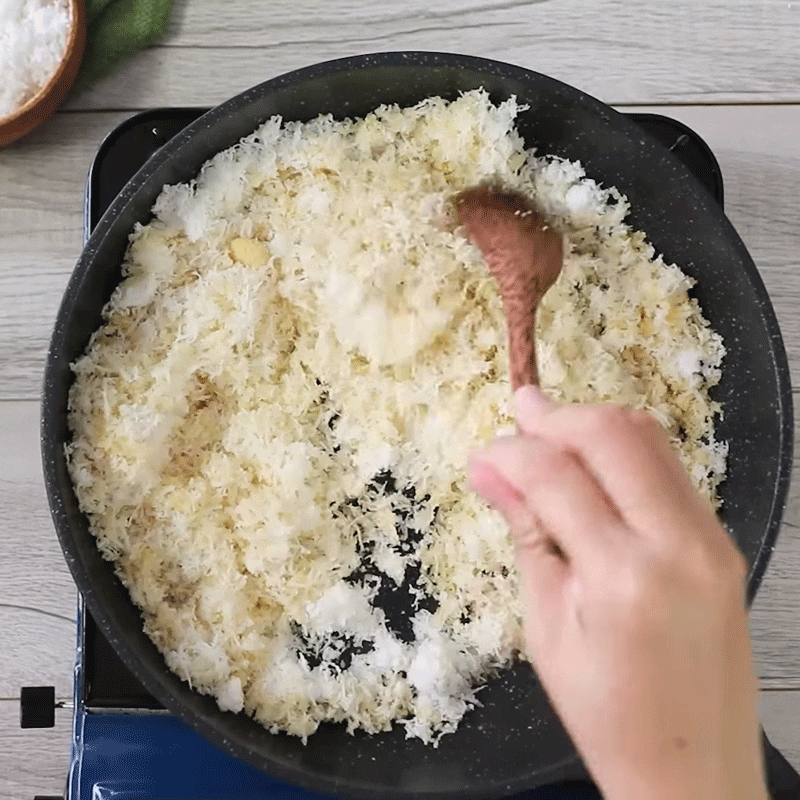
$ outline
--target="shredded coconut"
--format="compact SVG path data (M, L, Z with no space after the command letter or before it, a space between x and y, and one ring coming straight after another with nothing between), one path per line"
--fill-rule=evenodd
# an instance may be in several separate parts
M9 115L33 98L38 91L42 89L57 69L65 53L71 22L71 14L68 0L0 0L0 75L4 76L0 83L0 118Z
M133 232L121 282L104 311L105 322L74 367L67 459L78 497L99 544L144 614L144 627L175 672L228 710L242 709L270 729L307 737L325 720L376 733L400 722L408 735L431 743L455 728L487 678L512 661L522 641L512 546L502 520L466 488L466 456L511 424L503 305L479 253L456 228L449 200L456 192L490 178L530 195L565 232L565 269L540 306L537 335L543 387L563 402L616 401L651 410L668 430L697 487L712 500L725 471L726 447L714 439L715 404L707 392L719 379L724 348L689 293L692 280L656 255L643 234L627 227L628 200L585 176L581 165L528 153L513 124L521 109L513 98L495 107L484 91L472 91L450 103L434 97L412 108L382 107L362 120L336 121L327 115L304 124L271 119L233 148L215 156L189 184L165 187L155 205L155 220Z

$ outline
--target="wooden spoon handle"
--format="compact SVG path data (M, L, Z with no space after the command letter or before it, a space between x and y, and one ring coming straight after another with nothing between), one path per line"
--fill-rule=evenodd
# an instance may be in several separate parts
M535 323L535 315L531 314L530 324L524 327L520 325L516 329L509 325L508 334L509 361L510 381L514 392L522 386L529 385L539 386L539 377L536 353L536 346L534 337Z
M537 367L535 333L536 312L543 295L539 270L527 263L520 265L513 264L516 258L524 258L525 262L529 262L536 257L535 253L523 251L519 253L503 250L487 254L487 264L492 274L496 276L502 298L507 329L510 379L513 391L524 385L539 385L539 375Z

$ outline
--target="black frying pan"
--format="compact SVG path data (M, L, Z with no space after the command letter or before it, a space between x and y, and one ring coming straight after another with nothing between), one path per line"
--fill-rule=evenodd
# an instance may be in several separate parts
M324 726L304 746L295 738L270 734L246 716L221 712L213 699L197 694L166 669L162 656L142 631L139 613L108 563L101 558L77 504L65 464L63 445L68 439L66 404L71 378L69 364L84 351L91 333L101 324L101 309L121 279L120 264L133 223L146 221L162 185L190 180L209 157L232 145L273 114L304 121L326 112L338 117L364 115L382 103L412 104L433 95L453 98L463 91L483 86L496 102L513 94L531 107L518 122L528 147L582 162L589 176L628 195L632 206L630 223L646 232L659 252L698 279L696 294L711 325L723 335L728 350L723 378L715 393L726 409L717 434L730 442L729 476L722 489L725 521L751 565L747 598L752 599L774 545L788 488L792 451L793 416L788 366L776 319L760 277L740 238L712 198L675 157L631 122L598 101L566 85L525 69L472 57L431 53L389 53L334 61L290 73L255 87L205 114L162 148L129 182L97 225L71 277L57 319L46 366L42 419L42 448L46 487L57 532L72 574L94 617L127 666L155 697L216 745L281 779L350 798L496 799L537 785L586 775L574 750L529 667L512 667L480 693L483 707L468 714L455 734L444 737L437 749L404 739L402 730L376 736L348 735L341 726Z

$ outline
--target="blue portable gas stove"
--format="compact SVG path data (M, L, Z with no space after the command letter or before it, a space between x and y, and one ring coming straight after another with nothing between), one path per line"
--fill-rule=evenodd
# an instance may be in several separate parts
M77 627L77 658L75 668L72 751L64 798L41 798L37 800L225 800L325 800L325 796L284 784L215 748L168 711L136 680L109 644L80 600ZM86 237L123 186L153 153L206 109L161 109L138 114L111 132L99 149L91 167L86 188L85 211ZM677 154L722 204L723 197L722 177L716 159L702 140L686 126L660 115L629 115ZM52 727L55 722L55 693L53 687L30 687L22 690L22 727ZM800 797L800 781L784 759L765 742L775 800ZM546 800L550 798L600 798L595 788L587 784L540 788L519 795L516 800ZM772 779L773 773L785 776L786 794Z

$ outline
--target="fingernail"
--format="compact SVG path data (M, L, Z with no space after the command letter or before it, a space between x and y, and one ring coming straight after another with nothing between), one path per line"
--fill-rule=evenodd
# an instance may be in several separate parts
M526 385L519 388L515 393L514 398L515 410L517 418L532 413L540 413L553 405L547 397L538 387L531 385Z

